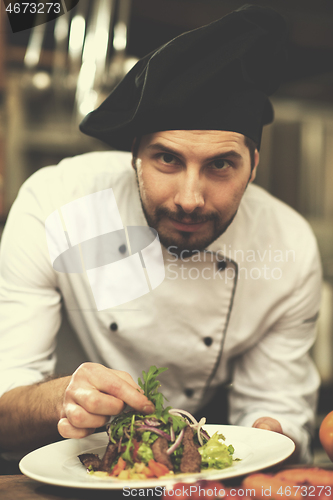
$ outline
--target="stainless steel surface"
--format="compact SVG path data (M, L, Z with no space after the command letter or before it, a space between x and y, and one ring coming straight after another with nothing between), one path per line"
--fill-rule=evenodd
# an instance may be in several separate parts
M110 32L110 28L112 25L112 17L114 9L114 0L95 0L91 17L88 24L83 50L82 63L78 76L75 103L76 101L75 114L79 122L82 118L96 107L98 100L98 96L102 89L106 72L106 65Z
M24 63L27 69L36 69L40 61L41 52L46 28L46 24L41 24L43 25L36 26L32 29L27 47L26 53L24 59Z
M87 26L87 20L89 3L87 2L79 2L71 22L69 31L68 52L69 65L68 76L76 83L77 78L81 67L83 49Z
M114 28L113 45L113 53L108 72L108 78L107 83L109 88L114 88L135 64L138 60L138 58L127 55L128 35L132 0L122 0L119 4L118 16L117 17Z
M67 13L62 16L58 17L55 23L54 33L55 45L53 63L52 73L52 77L55 87L58 88L62 86L67 72L66 64L67 60L67 54L69 27L70 22L69 17L69 13Z

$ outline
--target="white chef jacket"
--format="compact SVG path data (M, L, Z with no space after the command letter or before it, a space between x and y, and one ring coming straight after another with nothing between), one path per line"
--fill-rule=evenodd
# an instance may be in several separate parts
M115 369L126 370L135 379L152 364L169 369L160 376L164 394L172 406L195 412L213 395L215 387L232 379L230 399L230 423L237 425L251 426L258 417L270 416L279 420L285 433L291 436L301 447L301 459L308 460L310 435L313 426L319 377L308 353L315 339L315 324L320 304L321 270L316 241L306 221L292 209L257 186L249 185L243 197L237 215L228 230L207 248L207 252L197 253L190 260L185 253L181 260L163 248L165 278L160 285L148 293L125 304L98 311L85 273L56 272L52 267L45 234L45 222L50 214L72 201L106 189L112 188L124 227L147 225L141 206L130 154L119 152L97 152L63 160L59 165L41 169L25 182L11 210L1 243L0 284L0 395L14 387L37 383L52 374L55 366L56 337L61 321L61 306L66 308L69 320L89 359ZM95 214L95 224L99 225L99 216Z

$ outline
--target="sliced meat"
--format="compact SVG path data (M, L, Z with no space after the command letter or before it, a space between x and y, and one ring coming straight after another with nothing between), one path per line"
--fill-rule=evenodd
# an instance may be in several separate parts
M201 456L197 449L197 447L193 440L194 434L191 428L188 425L185 429L182 443L184 447L183 455L181 460L180 467L180 471L184 473L191 473L200 472L201 468Z
M99 470L102 471L106 472L110 472L112 464L116 458L118 454L118 446L117 444L113 444L109 442L105 453L102 459L101 464Z
M155 461L160 463L166 466L170 470L174 470L173 465L169 456L167 453L168 447L168 442L166 438L164 437L159 437L151 446L153 453Z
M99 470L99 469L101 465L101 460L97 454L87 453L86 453L78 456L78 457L83 465L88 469L90 466L94 472L95 471Z

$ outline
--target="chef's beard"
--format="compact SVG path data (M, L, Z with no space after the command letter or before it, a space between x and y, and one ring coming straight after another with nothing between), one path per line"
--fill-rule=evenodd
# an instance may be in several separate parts
M147 222L148 226L156 230L158 234L161 243L167 250L179 256L185 251L187 257L192 254L203 251L212 243L224 233L233 221L237 213L237 211L226 221L222 221L220 215L215 212L208 213L203 215L195 210L189 215L179 206L176 212L162 206L156 208L153 213L149 213L145 206L141 196L140 188L138 183L138 188L142 209ZM186 218L186 222L199 223L212 221L212 230L210 235L203 236L199 239L195 239L196 233L181 231L177 231L178 235L175 237L161 227L161 219L170 218L180 223Z

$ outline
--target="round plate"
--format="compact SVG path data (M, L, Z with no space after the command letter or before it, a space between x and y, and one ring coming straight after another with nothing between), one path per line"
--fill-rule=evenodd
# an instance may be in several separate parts
M223 470L206 471L193 474L178 474L169 479L121 480L112 477L104 478L99 478L89 475L77 456L83 453L96 453L103 456L108 441L107 434L95 434L80 440L70 439L45 446L30 453L23 458L19 465L22 473L33 479L49 484L67 487L93 489L152 488L162 486L168 486L178 481L191 482L201 479L212 479L221 480L251 473L274 465L282 461L292 454L295 448L293 441L284 435L261 429L223 425L207 425L203 427L211 437L216 432L222 433L226 438L225 445L232 444L235 450L234 457L242 460Z

